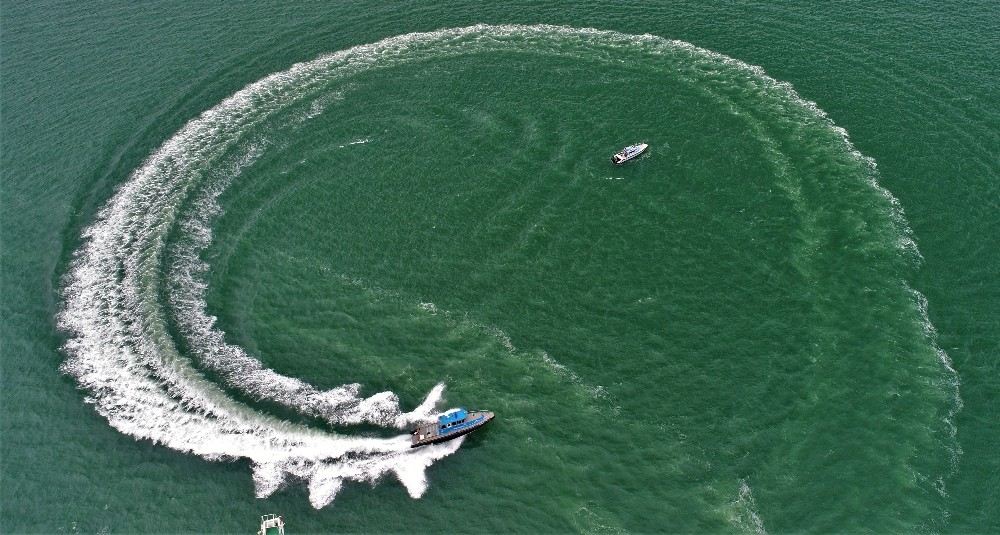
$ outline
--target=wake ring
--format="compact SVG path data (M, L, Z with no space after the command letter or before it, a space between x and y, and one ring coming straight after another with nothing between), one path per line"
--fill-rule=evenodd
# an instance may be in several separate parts
M814 104L799 99L791 88L766 76L760 69L680 41L599 30L546 26L478 26L404 35L326 55L256 81L190 121L137 169L99 212L95 222L83 232L84 243L75 254L65 280L59 326L71 335L64 347L68 357L62 368L87 392L87 400L119 432L208 459L247 458L253 463L257 497L266 497L278 489L289 475L307 480L312 506L319 508L331 502L345 480L372 481L393 472L414 498L422 495L427 486L424 470L433 462L458 450L461 440L411 451L407 435L388 438L343 437L264 415L236 401L198 371L188 357L217 373L228 386L336 424L367 423L399 429L431 416L445 386L437 385L417 409L404 413L392 391L361 398L361 385L351 384L323 391L300 379L279 374L237 346L229 344L206 311L204 273L209 269L199 255L211 243L211 220L220 211L216 198L269 146L266 137L253 138L254 128L298 103L321 93L329 82L417 60L497 51L542 49L552 55L574 57L582 52L606 54L619 49L653 55L668 53L698 61L716 69L735 69L758 90L779 92L823 121L829 122ZM900 248L913 247L895 199L888 197L901 229ZM191 355L182 354L168 327L168 319L173 317ZM844 132L844 144L861 161L867 161L851 147ZM171 243L167 235L178 230L179 239ZM165 288L169 311L159 298ZM171 259L165 273L161 270L163 259ZM695 69L689 75L695 77L706 71ZM871 186L888 196L873 180ZM192 198L194 210L184 209Z

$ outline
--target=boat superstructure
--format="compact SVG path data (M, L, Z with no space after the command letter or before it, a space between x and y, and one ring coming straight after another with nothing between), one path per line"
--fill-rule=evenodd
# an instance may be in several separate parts
M489 411L475 410L470 411L464 408L454 408L438 416L435 422L419 426L411 432L411 447L416 447L443 442L466 434L484 425L494 418L494 413Z

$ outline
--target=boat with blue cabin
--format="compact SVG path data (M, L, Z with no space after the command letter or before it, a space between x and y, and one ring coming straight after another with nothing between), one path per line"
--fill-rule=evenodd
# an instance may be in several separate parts
M611 162L616 165L621 165L639 156L648 148L648 144L644 143L637 143L639 144L629 145L611 157Z
M470 411L464 408L455 408L440 414L435 422L422 425L413 430L411 434L411 448L444 442L466 434L484 425L494 418L494 412L478 410Z

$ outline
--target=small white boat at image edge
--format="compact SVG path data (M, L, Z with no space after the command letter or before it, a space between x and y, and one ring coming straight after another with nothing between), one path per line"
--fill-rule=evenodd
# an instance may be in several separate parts
M646 151L648 144L644 143L638 143L640 144L629 145L611 157L611 162L616 165L621 165L637 157Z

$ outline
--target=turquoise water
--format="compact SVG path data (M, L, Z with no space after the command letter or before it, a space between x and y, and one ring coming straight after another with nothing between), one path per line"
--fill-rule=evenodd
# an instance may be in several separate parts
M415 532L902 531L996 531L995 415L997 163L996 6L965 3L864 11L858 6L648 6L534 7L530 6L209 8L195 5L7 8L3 24L4 318L3 518L12 531L249 531L260 513L281 512L293 531ZM496 411L498 421L462 441L410 451L404 429L435 411L459 404ZM625 167L609 166L608 155L635 140L651 144L649 154Z

